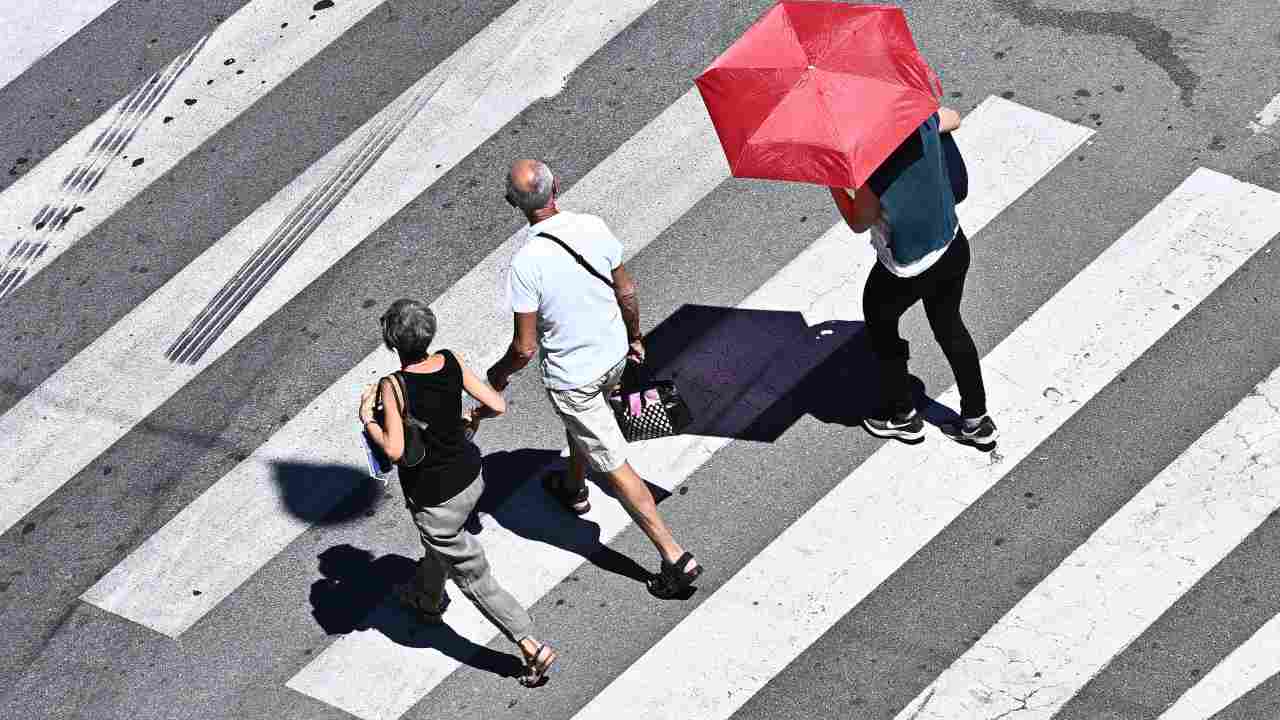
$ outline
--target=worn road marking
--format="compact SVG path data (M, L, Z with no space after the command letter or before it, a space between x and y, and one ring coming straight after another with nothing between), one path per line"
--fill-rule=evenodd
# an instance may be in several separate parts
M255 0L232 15L186 53L187 63L169 84L148 81L25 173L0 195L0 247L9 247L3 295L23 284L177 164L380 5L382 0L346 0L322 12L303 31L281 33L279 0ZM181 120L167 125L157 118L168 115ZM127 143L130 161L120 157ZM89 156L99 160L86 166ZM69 187L66 181L73 178L78 181Z

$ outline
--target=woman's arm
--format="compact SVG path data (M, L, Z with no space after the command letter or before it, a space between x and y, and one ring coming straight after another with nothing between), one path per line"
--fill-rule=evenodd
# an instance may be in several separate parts
M373 408L376 396L371 387L362 397L360 419L371 440L380 447L390 460L397 463L404 453L404 441L403 424L400 413L400 405L396 394L392 387L392 381L384 378L379 387L384 406L384 425L380 425L373 416Z
M491 417L503 414L507 408L504 398L488 384L482 380L466 365L459 362L463 375L463 386L465 391L487 408L487 412L482 412L481 417Z
M878 197L871 190L869 186L865 185L855 191L833 187L829 189L842 216L852 229L856 232L865 232L879 219L880 211L880 205Z
M938 111L940 123L940 132L945 133L951 132L959 128L961 124L961 117L958 112L948 107L943 106Z

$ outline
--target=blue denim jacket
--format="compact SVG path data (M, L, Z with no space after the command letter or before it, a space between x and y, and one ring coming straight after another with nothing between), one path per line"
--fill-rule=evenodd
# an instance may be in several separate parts
M914 263L929 253L946 246L954 236L958 225L955 202L939 131L939 116L935 113L923 122L873 173L867 183L880 200L882 214L890 229L890 249L896 262L903 265Z

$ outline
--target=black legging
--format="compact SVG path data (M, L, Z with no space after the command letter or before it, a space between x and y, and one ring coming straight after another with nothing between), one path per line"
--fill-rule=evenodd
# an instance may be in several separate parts
M986 399L977 350L960 314L960 308L964 282L970 263L970 248L963 231L957 231L956 237L936 263L918 276L907 278L895 276L878 262L870 273L863 295L864 316L872 348L876 356L882 387L883 408L887 413L902 414L910 411L913 406L907 375L908 343L899 336L899 319L915 303L922 300L932 330L954 373L961 398L961 416L975 419L986 413Z

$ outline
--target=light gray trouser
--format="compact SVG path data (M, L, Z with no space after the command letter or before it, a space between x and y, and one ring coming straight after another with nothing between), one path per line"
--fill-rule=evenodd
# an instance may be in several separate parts
M438 608L443 598L445 578L452 578L457 586L508 639L516 643L532 634L532 621L527 611L505 590L499 585L491 570L479 541L463 527L485 488L481 475L470 486L440 506L410 508L426 552L419 562L413 583L423 608Z

